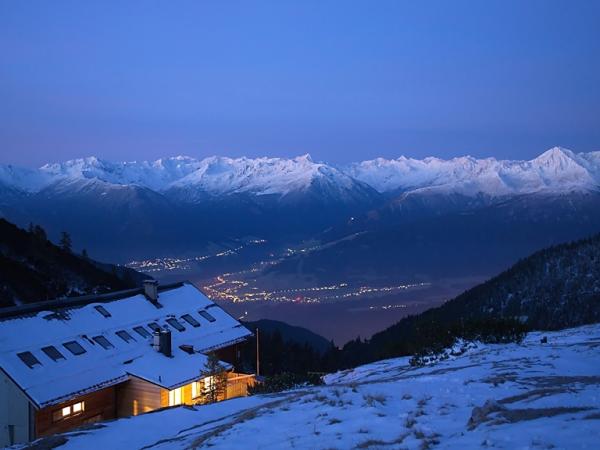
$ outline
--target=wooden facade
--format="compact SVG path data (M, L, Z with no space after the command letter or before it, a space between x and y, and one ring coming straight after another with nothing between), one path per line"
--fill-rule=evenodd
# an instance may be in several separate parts
M121 384L78 397L70 401L44 408L35 412L35 437L40 437L65 432L90 423L124 417L134 416L166 407L172 406L169 401L169 390L133 376L131 379ZM226 391L219 397L219 401L248 395L248 388L256 383L255 376L251 375L229 372ZM199 388L195 390L198 395L194 398L192 384L179 387L181 404L194 405L203 403ZM84 405L83 410L64 418L56 419L57 414L64 409L82 402ZM199 383L203 383L203 379L199 379Z
M125 417L138 415L147 412L155 410L168 405L168 391L156 385L135 377L117 386L117 413L118 417Z
M116 399L116 387L109 387L77 398L66 402L41 409L35 412L35 433L37 437L64 432L83 425L105 420L113 419L117 417ZM58 419L54 416L63 409L80 402L84 402L83 410L68 417Z
M256 384L256 379L255 375L251 375L231 372L228 375L228 380L227 384L226 397L225 399L229 399L239 397L248 396L248 389Z
M198 384L193 388L191 383L171 391L143 379L132 376L129 380L114 386L75 398L66 402L41 409L33 412L35 438L68 431L91 423L123 417L134 416L163 408L180 404L193 405L203 404L202 389L204 385L204 379L197 379ZM248 388L256 383L255 376L232 372L227 373L227 388L219 397L219 401L248 395ZM232 346L215 352L220 359L235 364L239 356L239 350L237 346ZM77 411L63 417L63 408Z

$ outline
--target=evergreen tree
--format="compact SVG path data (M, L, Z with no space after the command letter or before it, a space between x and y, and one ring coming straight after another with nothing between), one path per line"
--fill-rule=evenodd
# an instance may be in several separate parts
M39 225L35 225L34 227L33 225L33 233L36 238L40 241L42 242L46 242L47 240L47 235L45 230Z
M82 257L86 259L88 259L89 258L87 250L84 248L82 251Z
M226 394L227 386L227 371L213 351L208 354L208 359L205 365L204 374L209 377L202 393L205 403L215 403Z
M66 231L62 231L64 232L61 232L61 236L59 244L60 246L64 251L71 252L72 245L72 241L70 235Z

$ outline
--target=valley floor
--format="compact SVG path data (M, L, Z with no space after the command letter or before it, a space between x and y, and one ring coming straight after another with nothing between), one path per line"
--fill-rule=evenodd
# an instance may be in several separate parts
M220 448L235 449L335 449L518 448L538 449L561 448L597 448L600 441L600 324L551 333L531 333L522 344L474 346L461 355L421 368L410 367L407 358L393 359L326 376L324 386L302 388L279 394L243 398L197 408L179 407L130 419L123 419L47 440L45 444L60 445L60 450L98 448L125 449L139 448L150 449ZM548 336L548 344L540 343L541 336Z

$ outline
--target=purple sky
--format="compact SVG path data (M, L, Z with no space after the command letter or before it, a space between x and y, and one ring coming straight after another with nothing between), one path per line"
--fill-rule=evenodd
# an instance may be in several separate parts
M308 152L316 159L339 163L382 156L449 157L464 154L528 159L557 144L578 151L600 150L600 1L376 1L142 1L0 1L0 162L27 166L91 155L114 160L150 159L180 154L202 157L214 154L233 156L291 156Z

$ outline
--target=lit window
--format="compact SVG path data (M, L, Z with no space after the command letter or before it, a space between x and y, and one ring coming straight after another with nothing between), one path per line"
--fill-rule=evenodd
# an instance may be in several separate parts
M111 348L114 348L114 345L105 337L101 335L92 338L96 343L100 344L103 348L107 350Z
M200 396L201 390L198 382L197 381L192 383L191 388L192 394L192 398L194 399Z
M54 422L70 418L81 413L85 410L85 402L83 401L62 408L54 411L52 416Z
M29 368L33 368L37 365L41 365L40 361L30 352L21 352L23 353L18 353L17 355Z
M202 310L203 311L199 311L199 314L210 322L213 322L217 320L211 315L211 314L206 311Z
M86 351L78 342L74 341L70 341L70 342L63 343L63 346L69 350L73 355L80 355L86 352Z
M169 406L173 406L180 405L182 402L182 388L178 388L173 390L169 391Z
M174 318L169 318L168 320L167 318L167 323L180 332L181 332L185 331L185 327L179 322Z
M200 323L193 317L189 314L186 314L182 316L183 317L181 318L194 327L199 327L200 325Z
M151 335L143 326L138 326L133 328L136 333L137 333L144 338L148 338L152 336Z
M206 391L210 391L213 387L214 386L215 380L213 376L208 376L203 379L204 384L204 388Z
M128 343L136 340L125 330L119 330L121 331L117 331L116 334L118 336L124 341Z
M65 357L53 346L48 346L43 348L42 349L42 350L46 355L52 359L52 360L57 361L61 359L65 359Z
M94 307L100 314L106 318L111 317L111 315L103 306L99 305Z

